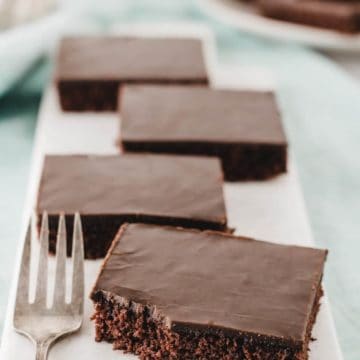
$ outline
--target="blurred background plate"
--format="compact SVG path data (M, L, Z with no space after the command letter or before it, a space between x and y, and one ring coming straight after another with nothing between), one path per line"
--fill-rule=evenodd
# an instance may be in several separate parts
M217 18L227 24L236 27L241 30L268 38L307 45L322 50L334 50L348 52L360 52L360 35L349 35L330 30L323 29L276 20L264 17L257 12L252 5L242 3L238 0L198 0L202 9L212 16Z

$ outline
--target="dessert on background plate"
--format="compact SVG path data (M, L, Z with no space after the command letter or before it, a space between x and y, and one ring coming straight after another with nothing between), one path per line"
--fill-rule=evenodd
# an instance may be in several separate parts
M58 89L61 107L66 111L116 111L119 87L123 83L147 83L156 84L207 85L209 81L203 53L203 45L201 39L181 38L150 38L109 36L103 37L97 36L73 37L65 38L61 41L55 71L55 79Z
M231 90L218 90L202 87L132 85L123 87L119 105L121 116L120 145L125 152L146 152L191 155L217 156L221 158L225 179L230 181L245 180L263 180L285 172L287 168L287 141L282 125L280 112L274 94L270 92L266 92Z
M223 23L252 34L268 39L309 46L320 50L331 51L338 51L342 53L352 53L360 51L359 0L254 0L250 1L232 0L198 0L203 11Z
M91 295L95 307L94 318L97 341L107 341L113 344L114 349L119 349L136 354L142 359L239 359L308 360L308 348L312 330L320 304L322 293L321 283L327 251L311 248L274 244L212 231L202 231L144 224L125 224L120 229L105 259Z
M53 155L45 157L39 189L36 209L39 216L46 210L49 215L50 237L50 251L55 253L58 213L65 212L68 229L68 250L71 250L72 216L76 211L81 213L85 246L85 256L90 259L104 256L120 226L125 222L140 222L206 229L227 230L227 219L223 195L223 177L220 161L216 158L188 157L165 155L140 155L134 154L121 156L71 155Z
M336 30L348 33L356 33L360 31L360 2L357 0L286 0L258 0L257 3L262 14L272 18L324 28Z

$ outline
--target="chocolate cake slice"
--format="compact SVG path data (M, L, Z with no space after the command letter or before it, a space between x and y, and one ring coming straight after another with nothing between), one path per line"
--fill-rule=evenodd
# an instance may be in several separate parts
M268 0L258 0L258 5L262 13L266 16L282 20L298 23L350 33L355 33L360 31L360 1L348 0Z
M85 245L85 254L87 258L95 258L104 256L120 226L125 222L140 222L198 228L223 230L227 228L226 214L223 195L221 164L217 158L182 157L178 156L152 155L96 156L78 155L62 156L46 156L38 194L37 211L40 216L43 211L48 211L50 230L50 251L54 252L56 248L56 236L58 213L65 213L68 227L68 248L70 253L73 218L74 212L81 212Z
M96 330L96 340L111 342L115 348L136 354L142 359L250 359L273 360L308 360L308 350L311 333L319 307L319 301L322 294L321 282L327 251L302 247L278 245L211 231L201 231L144 224L124 224L118 233L107 255L91 295L95 308L94 319Z
M126 83L151 83L155 84L208 85L208 79L201 41L197 39L185 38L144 38L85 36L64 38L61 42L58 56L55 76L60 98L60 103L63 110L68 111L116 111L119 85Z
M167 87L134 85L124 87L121 102L121 130L120 135L121 145L124 151L133 152L146 152L212 156L217 156L221 158L225 179L229 181L248 180L263 180L285 172L287 167L287 142L282 126L280 114L274 94L269 92L256 92L229 90L216 90L203 87L187 87L171 86Z

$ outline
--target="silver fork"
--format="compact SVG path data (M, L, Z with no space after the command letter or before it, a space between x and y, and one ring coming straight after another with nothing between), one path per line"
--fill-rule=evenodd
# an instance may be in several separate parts
M42 217L42 222L40 232L40 249L35 298L33 302L29 302L29 285L30 273L31 231L34 220L29 224L24 245L20 270L13 323L16 331L28 337L36 346L36 360L43 360L47 359L48 350L53 343L61 337L77 331L81 326L83 317L84 295L84 260L83 239L80 215L75 213L74 224L72 254L72 265L73 263L71 301L66 303L66 228L64 215L60 216L57 236L56 257L55 286L52 305L48 308L47 303L48 259L49 237L48 216L45 212Z

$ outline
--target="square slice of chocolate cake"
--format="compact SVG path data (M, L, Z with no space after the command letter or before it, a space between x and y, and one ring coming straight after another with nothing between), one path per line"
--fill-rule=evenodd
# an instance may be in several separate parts
M48 211L50 230L50 251L55 252L58 215L62 212L67 215L68 235L68 250L70 251L73 217L74 212L81 212L83 226L86 258L95 258L104 256L120 226L125 222L140 222L198 228L223 230L227 228L227 224L222 185L223 181L220 161L215 158L188 157L159 155L140 155L111 156L46 156L38 194L37 211L39 215L44 211Z
M88 37L74 37L64 38L60 45L56 69L56 80L62 109L66 111L116 111L119 85L126 83L139 83L197 85L208 85L208 79L201 40L188 38L143 38L86 36Z
M124 151L133 152L146 152L212 156L217 156L221 158L225 179L229 181L246 180L259 180L266 179L286 171L287 165L287 143L274 93L265 92L254 92L230 90L216 90L203 87L187 87L171 86L167 87L134 85L124 87L121 102L121 123L120 142Z
M327 251L318 249L280 245L234 236L212 231L202 231L144 224L125 224L118 233L107 255L91 295L95 308L94 318L97 341L107 341L113 344L114 349L119 349L136 354L142 359L229 359L294 360L308 360L308 350L311 333L319 307L319 301L322 294L321 282Z

